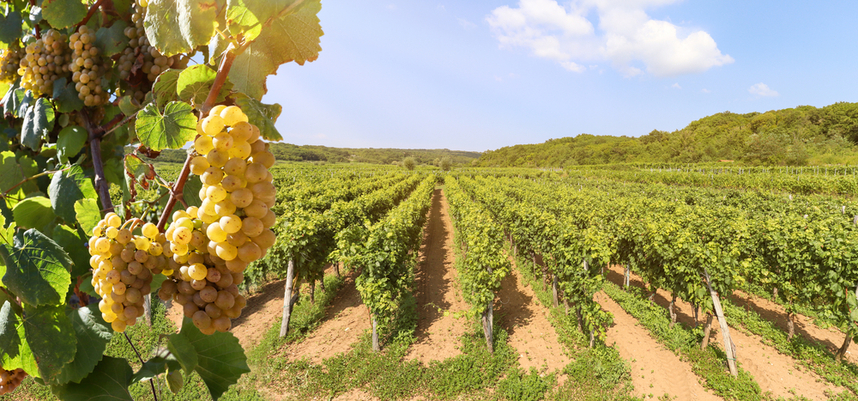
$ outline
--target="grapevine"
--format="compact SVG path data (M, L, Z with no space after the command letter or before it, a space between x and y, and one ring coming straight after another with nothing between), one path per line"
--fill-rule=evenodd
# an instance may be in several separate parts
M18 72L22 79L22 86L37 95L44 94L51 94L53 89L53 82L64 76L68 75L69 70L67 48L68 37L56 30L51 29L43 33L41 37L25 48L26 55L20 61L20 68Z

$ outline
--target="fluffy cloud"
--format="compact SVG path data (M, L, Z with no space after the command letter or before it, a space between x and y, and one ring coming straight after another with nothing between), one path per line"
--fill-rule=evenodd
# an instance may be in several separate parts
M586 69L578 63L591 62L608 62L625 76L634 76L645 72L658 76L674 76L705 71L713 67L733 63L733 58L720 52L713 38L705 31L684 29L666 21L651 19L644 9L673 3L679 0L572 0L561 5L555 0L519 0L518 7L501 6L495 9L486 19L501 47L521 47L529 49L533 55L556 61L568 70L582 72ZM598 18L598 30L587 18L594 13Z
M771 89L764 83L758 83L751 86L748 90L751 94L763 97L774 97L779 96L778 92Z

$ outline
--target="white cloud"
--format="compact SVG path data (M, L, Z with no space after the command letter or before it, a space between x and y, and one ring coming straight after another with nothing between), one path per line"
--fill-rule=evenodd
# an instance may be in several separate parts
M609 61L613 67L628 77L646 72L658 76L674 76L705 71L713 67L732 63L734 58L721 53L712 37L705 31L682 28L667 21L651 19L646 13L645 9L674 3L681 0L570 0L561 5L555 0L519 0L517 8L502 6L495 9L485 18L502 48L522 47L529 49L533 55L555 61L568 70L579 72L584 71L583 63ZM598 24L598 31L589 20L590 14L595 14Z
M711 91L705 88L704 87L701 91L703 93L707 93L705 94L711 93Z
M673 83L675 84L671 85L671 88L678 89L682 89L682 87L677 83Z
M749 93L759 96L764 97L774 97L779 96L778 92L771 89L764 83L759 83L754 85L753 85L748 89Z

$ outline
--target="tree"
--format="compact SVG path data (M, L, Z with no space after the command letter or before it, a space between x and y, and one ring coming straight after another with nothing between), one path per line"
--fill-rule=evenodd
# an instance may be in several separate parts
M441 159L439 166L443 171L448 171L451 169L452 165L452 160L449 156L445 156L445 157Z
M413 170L415 168L416 164L414 157L410 156L403 158L402 164L405 168L409 170Z

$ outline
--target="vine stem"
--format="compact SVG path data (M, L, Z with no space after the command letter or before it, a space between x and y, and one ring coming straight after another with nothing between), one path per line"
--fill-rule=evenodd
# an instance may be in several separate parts
M227 51L223 57L219 66L215 80L209 93L205 101L200 110L202 116L207 115L213 106L221 89L225 83L230 70L236 55L233 51ZM170 194L170 197L160 218L158 224L158 229L162 232L164 231L168 220L177 201L182 194L185 184L190 174L190 164L192 157L190 154L185 162L178 178Z
M86 25L101 5L104 0L98 0L91 6L87 13L87 14L83 20L79 23L76 25L79 26Z
M110 198L109 189L109 184L105 177L101 151L101 138L104 131L102 127L96 125L92 122L89 114L85 108L81 112L87 130L89 135L91 151L95 176L94 185L101 201L102 210L106 212L112 212L114 207Z
M145 362L143 360L141 355L131 340L127 333L128 332L123 332L123 334L129 344L136 355L142 366ZM154 401L158 401L157 394L156 390L153 383L154 379L150 379L149 382L151 389L153 395Z

